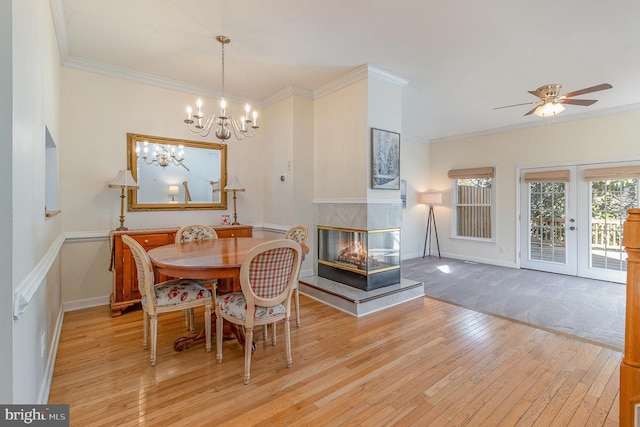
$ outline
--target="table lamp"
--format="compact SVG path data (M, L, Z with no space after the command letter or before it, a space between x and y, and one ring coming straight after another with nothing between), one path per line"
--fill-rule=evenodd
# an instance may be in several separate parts
M423 254L423 259L426 255L427 245L427 240L429 243L429 255L430 257L431 241L431 229L432 225L435 232L436 240L438 252L438 257L441 258L439 243L433 205L442 203L442 193L420 193L418 196L418 202L424 204L428 204L429 206L425 239L425 244Z
M119 170L119 171L115 179L110 183L108 185L109 188L121 188L121 205L120 222L120 226L115 230L120 231L128 230L128 228L124 226L124 208L125 190L132 189L136 189L140 187L133 178L130 170Z
M232 176L229 183L225 186L224 190L228 192L233 191L234 213L234 220L231 225L239 225L239 222L237 221L236 196L236 192L244 192L245 190L239 180L236 176Z
M169 186L169 195L171 196L171 200L170 203L177 203L175 199L175 196L179 194L179 187L176 185L173 185Z

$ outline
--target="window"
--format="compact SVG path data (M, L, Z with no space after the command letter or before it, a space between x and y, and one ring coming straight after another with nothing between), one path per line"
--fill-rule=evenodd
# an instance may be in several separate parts
M449 171L449 178L454 180L453 199L454 206L453 213L453 236L481 240L493 240L494 200L494 168L490 167L454 170Z

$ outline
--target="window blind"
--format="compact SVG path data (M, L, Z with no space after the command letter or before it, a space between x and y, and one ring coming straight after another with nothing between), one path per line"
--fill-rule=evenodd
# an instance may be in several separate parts
M620 167L614 167L600 168L586 169L584 172L584 177L586 181L601 181L625 179L636 178L640 178L640 166L624 166Z
M448 175L449 179L457 179L480 178L493 178L495 174L494 173L494 167L481 167L479 168L457 169L448 171Z
M567 170L555 170L535 172L528 172L524 174L524 178L526 183L542 182L569 182L570 178L570 172L567 168Z

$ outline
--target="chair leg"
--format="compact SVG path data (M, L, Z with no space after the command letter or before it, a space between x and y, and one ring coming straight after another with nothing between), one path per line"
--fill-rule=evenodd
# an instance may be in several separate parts
M148 347L149 317L147 312L146 309L143 313L143 348L146 350Z
M211 352L212 347L211 340L211 308L210 304L205 304L205 313L204 317L205 325L206 347L206 352Z
M156 365L156 356L157 334L157 314L150 315L151 321L151 355L150 357L151 365L154 366Z
M252 350L253 336L253 328L245 328L245 347L244 351L245 355L245 366L244 377L243 381L245 385L249 384L250 380L250 370Z
M216 359L218 363L221 363L223 358L222 353L223 331L223 320L222 315L216 314Z
M300 323L300 318L299 299L299 290L297 286L296 287L294 291L295 304L296 320L296 326L300 328L301 321Z
M276 346L277 336L277 322L273 322L272 325L272 345Z
M292 367L292 361L291 342L290 323L289 318L285 318L284 322L285 336L286 358L287 366L288 368Z
M264 327L264 331L263 335L264 335L263 337L265 341L268 339L268 329L269 325L267 324L265 324Z
M189 330L190 329L189 314L189 309L183 309L183 311L185 322L185 329Z

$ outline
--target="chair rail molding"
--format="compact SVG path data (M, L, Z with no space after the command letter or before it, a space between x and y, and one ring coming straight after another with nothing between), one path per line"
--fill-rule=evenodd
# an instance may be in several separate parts
M48 272L56 258L65 240L64 234L60 234L51 245L44 256L36 266L25 278L19 285L14 292L13 297L13 316L15 320L19 319L41 284L45 279Z

